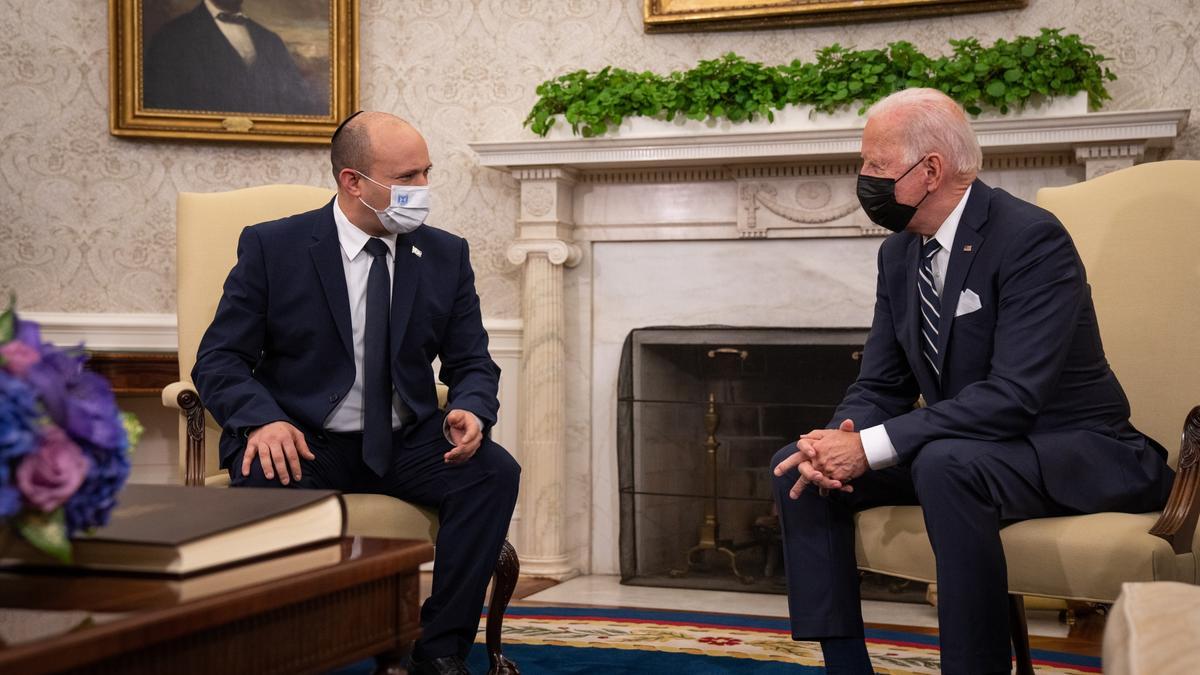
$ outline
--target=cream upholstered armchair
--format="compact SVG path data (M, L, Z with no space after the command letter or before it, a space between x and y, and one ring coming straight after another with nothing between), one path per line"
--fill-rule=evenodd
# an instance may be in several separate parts
M202 335L213 318L227 274L236 261L237 238L244 227L321 207L334 196L330 189L298 185L270 185L217 193L179 193L177 207L177 305L180 381L167 386L162 393L163 405L179 410L180 468L186 485L227 486L228 475L218 467L220 428L207 413L190 379ZM437 513L388 496L372 494L345 494L348 535L357 536L437 540ZM497 564L487 619L487 644L492 673L516 673L516 667L502 656L500 639L503 616L516 584L519 568L516 552L506 540ZM447 391L439 384L439 397L444 405Z
M1180 471L1164 512L1140 514L1110 513L1029 520L1006 527L1001 531L1008 567L1014 639L1019 672L1031 673L1022 597L1028 595L1107 604L1116 601L1123 582L1165 580L1198 584L1196 525L1200 504L1198 500L1200 429L1200 397L1200 305L1196 302L1200 286L1200 161L1166 161L1140 165L1072 186L1041 189L1037 203L1057 215L1071 233L1087 270L1108 359L1130 399L1134 425L1172 450L1170 461ZM918 506L872 508L858 515L857 552L860 569L929 582L935 581L934 559Z

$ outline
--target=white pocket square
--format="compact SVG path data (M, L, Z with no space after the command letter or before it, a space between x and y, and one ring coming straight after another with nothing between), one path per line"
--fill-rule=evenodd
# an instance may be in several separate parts
M979 297L973 290L966 289L961 292L955 313L955 317L966 315L981 309L982 305Z

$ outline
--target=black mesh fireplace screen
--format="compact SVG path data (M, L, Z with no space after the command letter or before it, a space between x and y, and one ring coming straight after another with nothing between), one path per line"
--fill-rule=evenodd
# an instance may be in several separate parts
M705 326L644 328L632 331L624 343L618 382L618 450L620 505L620 565L624 584L777 592L783 591L778 525L773 511L767 463L777 450L812 428L824 426L857 374L865 330L849 329L738 328Z

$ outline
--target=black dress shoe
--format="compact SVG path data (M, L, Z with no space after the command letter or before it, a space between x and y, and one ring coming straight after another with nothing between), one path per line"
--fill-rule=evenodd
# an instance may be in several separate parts
M411 661L410 675L471 675L464 660L457 656L452 655L425 660L419 660L415 658Z

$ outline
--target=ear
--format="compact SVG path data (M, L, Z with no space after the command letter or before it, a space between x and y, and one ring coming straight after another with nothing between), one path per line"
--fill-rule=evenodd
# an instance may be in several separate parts
M920 170L924 172L926 177L926 188L931 192L936 191L945 180L947 176L947 167L944 156L935 151L929 154L924 161Z
M353 196L357 197L361 195L361 179L357 172L348 168L343 168L338 175L338 184L339 190L342 190Z

